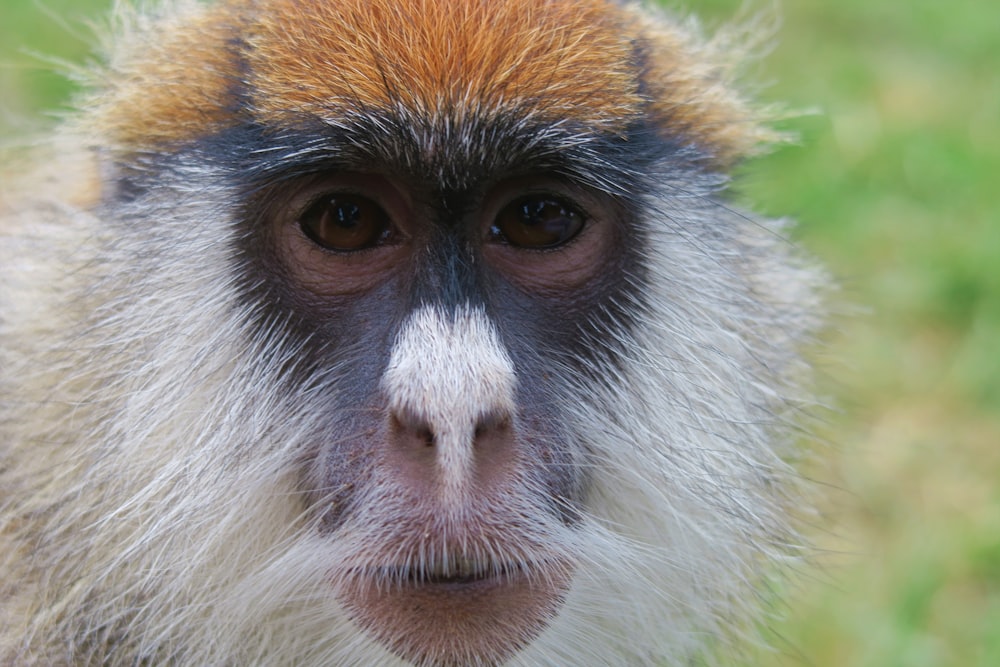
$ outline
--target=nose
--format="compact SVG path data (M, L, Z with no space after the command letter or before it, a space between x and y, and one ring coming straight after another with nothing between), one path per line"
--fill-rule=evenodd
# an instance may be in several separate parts
M416 312L404 326L394 346L382 385L388 399L389 434L386 454L401 474L400 478L426 492L458 496L482 489L512 470L517 461L517 440L515 436L513 400L515 381L513 366L485 313L472 309L461 309L452 315L430 307Z
M516 444L511 419L508 415L494 414L484 415L473 421L440 419L430 422L409 412L395 412L390 417L389 447L391 456L403 474L403 479L423 490L432 490L438 493L449 492L482 491L504 477L514 466L517 459Z

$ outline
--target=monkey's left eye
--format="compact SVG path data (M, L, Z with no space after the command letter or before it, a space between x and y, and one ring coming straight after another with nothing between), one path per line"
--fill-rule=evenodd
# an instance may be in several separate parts
M501 209L489 231L490 240L503 242L516 247L531 249L548 249L563 245L578 235L585 225L586 218L576 207L564 199L550 195L529 195L515 200Z
M299 224L306 236L315 243L330 250L345 252L359 251L376 246L387 241L392 235L392 226L390 218L383 208L369 198L359 195L347 193L337 193L324 196L311 205L299 219Z

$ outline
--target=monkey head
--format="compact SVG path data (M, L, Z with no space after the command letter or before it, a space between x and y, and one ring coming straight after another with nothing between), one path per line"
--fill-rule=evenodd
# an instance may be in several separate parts
M179 0L121 17L115 40L79 112L56 130L26 176L11 177L0 202L0 655L18 664L533 665L675 663L724 647L755 619L755 583L773 560L791 555L788 416L806 400L798 347L815 325L817 273L782 240L781 225L739 211L724 199L728 172L772 135L735 87L725 38L706 39L695 25L638 5L606 0L223 0L206 4Z

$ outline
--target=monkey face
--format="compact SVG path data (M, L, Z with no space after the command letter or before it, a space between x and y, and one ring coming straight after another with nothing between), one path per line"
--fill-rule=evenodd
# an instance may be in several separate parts
M728 169L770 134L730 83L727 57L689 25L629 3L600 0L223 0L170 3L124 30L90 106L54 138L54 157L32 180L47 190L0 206L0 295L0 489L0 661L87 664L468 665L689 664L705 645L742 633L761 566L794 545L787 517L786 414L798 407L802 365L795 348L814 326L816 272L783 243L778 225L735 210L721 198Z
M329 570L334 589L355 621L402 656L421 664L498 663L535 638L556 614L569 589L576 558L569 547L586 487L586 436L565 427L561 415L578 390L549 369L572 364L580 374L615 365L614 345L594 350L587 341L600 329L628 337L629 321L612 304L628 297L630 271L641 271L639 260L625 266L640 233L623 200L569 175L575 167L531 154L498 156L517 136L494 126L495 145L479 145L462 174L444 172L435 153L457 157L462 149L434 135L434 146L412 143L413 155L357 158L342 151L341 145L378 145L366 124L350 142L318 134L304 138L316 153L306 175L266 174L244 223L250 231L243 245L249 277L274 277L246 296L261 305L262 328L277 320L289 322L302 350L292 377L310 377L323 388L314 410L328 416L306 454L306 505L324 536L345 552ZM360 172L355 165L380 163L380 172Z
M340 45L326 45L345 61L324 67L323 86L334 86L318 97L285 89L268 62L254 73L257 118L205 138L186 162L218 164L220 188L240 203L236 253L244 278L244 299L258 315L258 330L272 330L278 321L300 351L284 381L310 385L316 430L302 452L304 508L331 546L328 576L332 591L354 621L395 653L418 664L500 663L534 640L560 611L579 558L572 546L587 485L587 434L569 427L564 416L584 377L602 378L613 367L633 321L619 304L636 300L644 264L636 253L644 233L635 213L645 188L637 168L674 149L668 142L635 142L647 129L616 118L617 134L589 107L576 120L552 119L532 99L550 94L539 80L512 101L482 86L505 59L494 54L460 72L444 60L424 77L459 76L452 86L411 98L406 90L370 78L394 77L423 58L420 33L404 34L404 42L372 60ZM327 44L333 18L305 18L274 10L282 29L261 21L258 50L311 50L288 42L303 31ZM342 13L355 25L371 7L329 9L317 4L305 13ZM287 62L308 88L320 76ZM552 55L527 42L514 46L541 60ZM520 21L505 7L479 19Z

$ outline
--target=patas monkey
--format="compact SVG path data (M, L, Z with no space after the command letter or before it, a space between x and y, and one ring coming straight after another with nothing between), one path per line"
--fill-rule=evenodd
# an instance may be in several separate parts
M49 665L677 665L720 650L753 621L758 578L797 543L788 522L788 414L805 400L798 346L815 326L817 273L795 256L774 224L735 211L724 200L725 173L771 135L732 84L723 42L647 7L608 0L177 0L121 17L119 33L89 96L22 173L4 175L0 219L0 663Z

